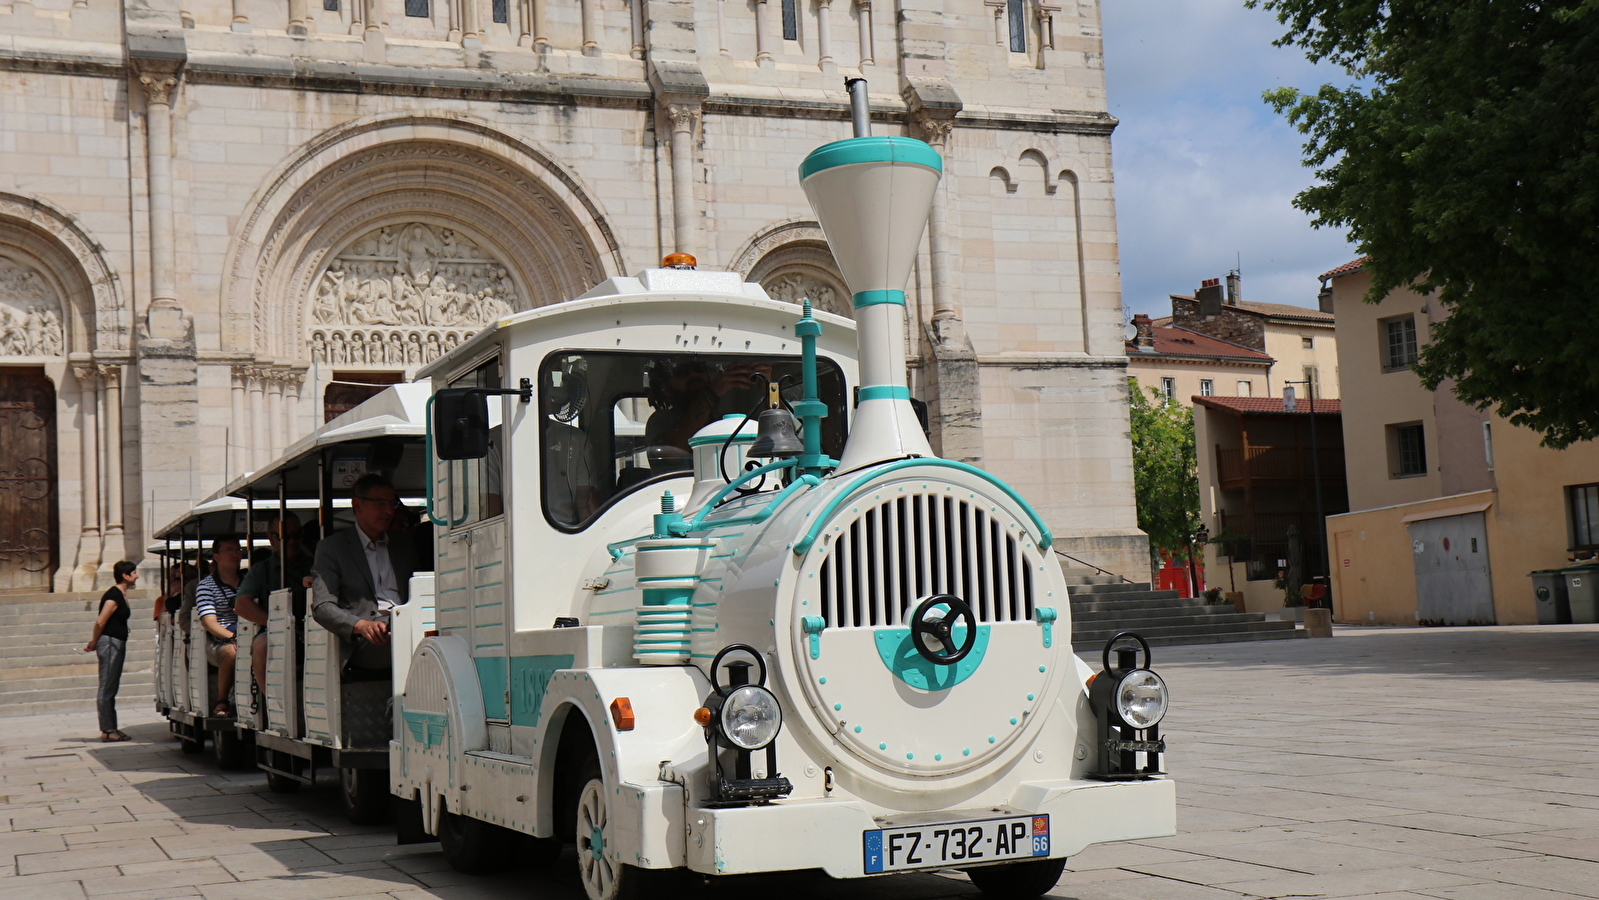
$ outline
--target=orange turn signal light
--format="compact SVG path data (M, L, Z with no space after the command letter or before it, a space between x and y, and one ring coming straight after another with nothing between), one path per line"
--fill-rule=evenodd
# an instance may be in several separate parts
M438 636L439 632L438 630L428 630L424 632L424 637L433 637Z
M710 709L705 707L700 707L694 711L693 717L696 723L702 726L710 726L712 719L712 713Z
M1085 688L1090 688L1099 675L1100 673L1096 672L1091 674L1085 682Z
M635 718L629 697L617 697L610 702L609 710L617 731L632 731L635 727Z

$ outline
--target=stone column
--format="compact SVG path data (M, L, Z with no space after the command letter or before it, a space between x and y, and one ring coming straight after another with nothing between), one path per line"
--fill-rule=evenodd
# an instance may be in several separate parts
M277 458L285 446L283 423L283 380L281 371L274 369L267 373L267 413L269 436L269 460Z
M467 0L444 0L446 9L447 27L447 41L454 43L460 43L463 38L464 28L462 23L463 15L462 8Z
M874 52L874 44L872 30L872 11L871 0L856 0L858 15L860 51L860 67L875 65Z
M298 439L298 417L302 408L303 398L302 393L305 376L304 371L287 370L282 373L283 389L283 416L281 426L283 437L282 446L284 450Z
M246 10L246 0L232 0L232 19L231 28L233 32L248 33L253 32Z
M267 422L264 377L264 370L253 366L248 369L250 398L249 415L251 427L251 471L258 470L270 460L268 437L266 433Z
M833 64L830 34L830 10L831 0L818 0L817 7L817 29L818 63L824 70Z
M991 9L993 13L995 45L1002 47L1008 47L1008 30L1006 22L1007 5L1006 0L984 0L984 5Z
M79 386L81 422L80 427L80 442L81 524L79 544L70 587L72 591L91 591L94 587L102 550L102 538L100 512L100 489L98 467L98 368L92 365L74 365L72 369Z
M289 0L289 21L286 31L290 36L299 37L306 37L309 32L307 21L309 14L308 6L309 0Z
M697 226L694 196L694 137L696 126L702 116L699 105L671 104L666 111L672 123L671 146L671 165L673 188L674 242L676 252L698 254Z
M754 21L756 44L755 60L758 64L764 62L771 63L772 57L769 48L769 31L768 6L767 0L755 0Z
M151 519L166 523L186 510L192 501L192 471L201 441L198 434L198 371L192 321L182 305L178 290L171 132L175 92L181 88L180 68L187 52L182 36L128 34L128 57L146 96L144 123L147 147L150 298L137 338L138 406L140 442L139 494L155 496Z
M230 480L236 475L248 471L251 465L251 458L240 450L247 445L248 421L246 414L246 397L248 386L248 372L244 366L232 366L231 371L231 423L228 437L229 445L225 452L225 478Z
M1062 11L1059 3L1040 2L1037 6L1037 14L1039 18L1042 37L1042 49L1056 50L1054 16Z
M99 366L98 374L104 389L104 451L105 493L103 569L107 580L112 565L122 557L126 550L124 546L123 470L120 365Z
M644 0L630 0L632 31L632 45L630 49L630 56L635 59L644 59L646 48L644 32Z
M927 381L929 415L936 450L944 458L975 464L983 459L984 447L981 413L980 368L975 350L964 327L956 297L954 257L951 251L949 217L951 134L960 100L940 97L934 86L926 85L910 93L909 100L914 110L913 122L925 141L934 147L945 160L945 174L934 197L928 227L933 315L926 328L932 358Z
M582 38L581 54L585 56L598 57L601 53L598 41L599 33L598 17L600 0L580 0L581 6Z

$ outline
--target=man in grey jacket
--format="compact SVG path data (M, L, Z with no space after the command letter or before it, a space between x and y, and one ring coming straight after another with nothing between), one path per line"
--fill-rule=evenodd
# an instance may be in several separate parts
M352 506L357 526L331 534L318 544L313 567L312 614L316 622L341 637L341 664L363 669L390 669L389 643L389 611L408 600L409 579L415 567L409 540L391 538L389 530L398 506L398 496L390 481L373 472L358 479L352 487Z

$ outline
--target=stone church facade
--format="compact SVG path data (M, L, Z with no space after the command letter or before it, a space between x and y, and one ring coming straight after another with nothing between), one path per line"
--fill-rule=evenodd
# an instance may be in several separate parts
M1134 525L1110 150L1096 3L1019 0L0 0L0 591L84 590L107 582L115 560L141 557L150 533L235 476L262 464L374 385L402 380L503 313L559 301L685 250L705 268L736 270L785 300L804 297L847 316L849 297L798 185L797 164L814 146L848 136L845 75L870 78L875 133L919 136L945 155L947 176L909 292L911 385L932 409L934 447L946 456L980 462L1033 500L1068 553L1122 573L1147 572L1146 542Z

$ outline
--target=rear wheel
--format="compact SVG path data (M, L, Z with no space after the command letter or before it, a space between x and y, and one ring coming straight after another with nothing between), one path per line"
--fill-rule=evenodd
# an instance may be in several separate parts
M1012 863L965 870L973 884L989 897L1025 900L1040 896L1054 887L1061 877L1067 860L1060 858Z
M249 761L246 744L236 731L219 731L211 734L211 743L213 760L219 768L232 770L245 767Z
M182 736L180 736L180 748L183 753L191 755L200 755L204 750L205 744L203 738L198 739Z
M511 850L515 833L490 823L446 811L442 813L438 826L438 837L446 860L458 871L470 874L480 874L496 870L512 862Z
M302 783L295 779L277 772L268 771L266 775L268 790L274 793L283 794L294 793L300 789Z
M346 815L355 824L376 824L386 821L391 811L388 787L388 773L386 769L359 769L341 768L340 773L341 794Z

